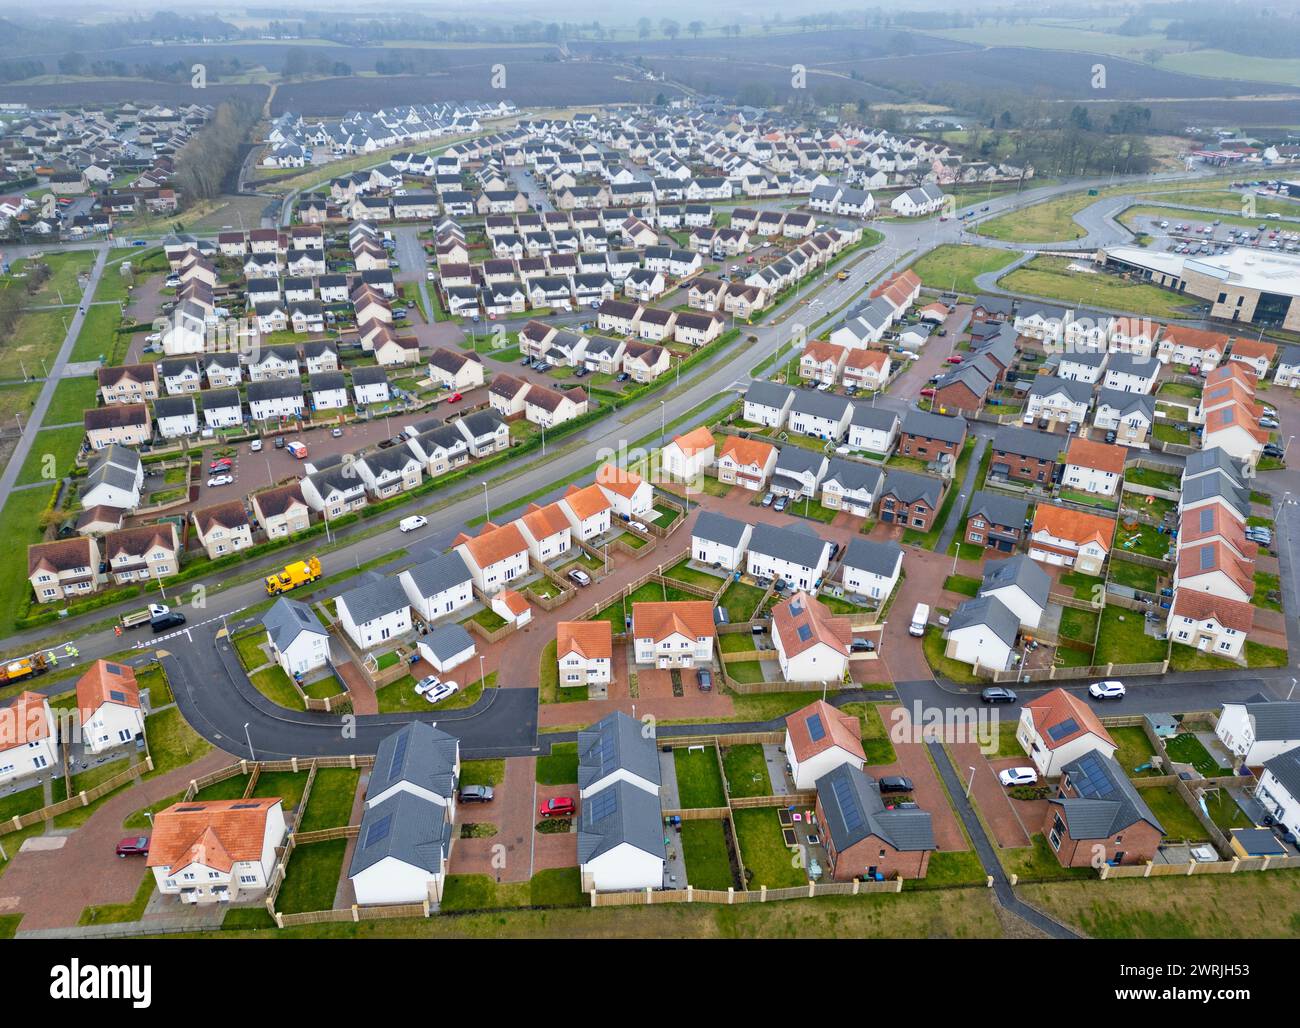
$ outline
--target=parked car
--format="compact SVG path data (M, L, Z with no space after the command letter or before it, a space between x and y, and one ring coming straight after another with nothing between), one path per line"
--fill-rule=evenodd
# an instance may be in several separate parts
M851 651L856 652L874 652L876 648L875 642L871 640L854 638L851 643Z
M282 436L275 436L274 449L283 449L286 445L286 439Z
M250 445L250 452L254 453L261 452L263 449L264 443L262 439L258 438L253 440Z
M1117 437L1115 431L1111 430L1106 432L1105 437L1105 443L1110 444L1114 444Z
M780 512L784 511L788 504L788 498L785 494L775 499L773 507L775 511Z
M580 569L573 569L568 572L567 577L580 587L585 587L591 584L591 578L586 572Z
M414 690L417 695L423 695L431 689L442 683L437 675L429 675L419 681L416 685Z
M1089 687L1089 695L1095 699L1120 699L1124 697L1126 690L1122 682L1115 680L1107 680L1093 683Z
M696 679L698 687L701 691L710 691L712 687L712 677L711 670L707 669L697 669L696 674Z
M763 497L760 504L764 507L771 507L775 498L773 493L767 492Z
M1012 690L998 686L994 686L981 689L981 701L987 703L1015 703L1017 700L1017 694Z
M1038 777L1036 771L1030 767L1015 767L1003 770L999 774L999 782L1006 787L1036 784Z
M574 799L570 797L555 797L542 803L539 807L538 813L541 818L558 817L565 817L574 815L576 811L576 804Z
M147 856L149 852L149 845L150 841L148 836L134 836L121 839L116 847L116 855L120 858L137 855Z
M209 466L210 473L224 472L230 470L233 466L233 460L230 458L220 458L212 461Z
M458 684L451 681L440 683L425 691L424 697L428 703L435 704L449 698L458 691Z
M483 803L492 802L495 793L491 786L483 785L468 785L461 788L459 792L459 798L462 803Z
M414 531L427 525L428 521L426 517L422 515L414 515L402 519L399 523L399 528L403 533Z
M341 438L343 435L343 431L341 427L334 427L331 431L331 438Z
M212 488L230 484L234 481L233 476L229 475L217 475L209 478L206 483L207 487Z
M890 793L911 792L915 790L912 780L906 776L891 775L879 777L878 782L879 789L882 794Z
M459 392L455 392L445 401L449 403L454 403L462 401L464 399L463 394Z

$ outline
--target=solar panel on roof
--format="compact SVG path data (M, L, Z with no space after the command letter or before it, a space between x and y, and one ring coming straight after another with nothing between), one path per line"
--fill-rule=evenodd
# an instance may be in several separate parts
M863 818L862 811L858 806L849 781L846 776L840 776L833 781L833 789L846 828L851 832L857 832L863 828Z
M199 805L201 806L196 806L178 807L175 812L177 813L198 812L204 810L205 806Z
M821 740L825 735L825 730L819 714L814 714L807 717L806 722L808 728L810 739L815 742Z
M1058 741L1079 731L1079 726L1076 720L1072 718L1069 718L1049 728L1048 733L1053 741Z
M1076 770L1071 775L1071 780L1080 795L1090 798L1106 798L1114 795L1116 789L1096 751L1089 751L1076 761Z
M800 624L797 629L797 633L800 641L807 642L812 636L812 632L811 627L805 624Z
M385 815L369 827L366 837L365 844L367 848L387 838L391 831L393 816L391 813Z
M595 822L603 821L614 814L617 809L617 795L615 789L609 788L597 795L588 805L590 821Z
M404 764L404 760L409 739L409 731L400 735L396 742L392 759L390 766L390 779L395 778L401 774Z
M233 810L258 809L261 805L257 803L238 803L240 804L235 804L230 808Z
M106 664L106 669L111 675L120 676L125 674L124 670L120 665L114 664Z
M1207 507L1200 510L1200 527L1202 531L1210 531L1213 526L1213 512L1211 508Z
M126 702L126 696L121 690L111 690L109 694L111 699L118 702Z

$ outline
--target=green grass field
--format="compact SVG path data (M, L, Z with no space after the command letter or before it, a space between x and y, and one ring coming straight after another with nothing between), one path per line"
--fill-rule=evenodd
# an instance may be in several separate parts
M26 485L46 480L52 483L71 472L85 436L84 429L80 425L73 427L43 429L38 432L18 474L15 484Z
M998 285L1007 290L1066 303L1131 311L1161 318L1177 317L1189 301L1176 293L1151 285L1131 283L1108 274L1070 271L1071 258L1045 257L1035 258L1001 278Z
M117 344L114 331L121 322L120 309L117 305L95 305L88 308L71 354L71 361L94 361L102 357L109 362L115 358L115 348Z
M924 255L912 266L912 270L920 277L924 285L938 289L954 291L961 294L972 294L980 291L975 280L978 276L1003 269L1017 257L1016 252L962 244L944 244Z
M43 421L45 426L54 426L81 422L84 411L97 405L97 381L94 377L64 378L58 382Z

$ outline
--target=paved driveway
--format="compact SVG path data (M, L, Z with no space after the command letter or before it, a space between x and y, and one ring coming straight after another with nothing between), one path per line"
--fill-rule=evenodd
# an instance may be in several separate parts
M931 813L934 836L939 851L966 850L969 846L945 791L935 772L923 742L918 739L914 741L894 741L897 761L887 766L870 765L866 770L876 778L886 775L906 775L914 784L913 798L921 808ZM895 717L904 726L906 734L910 734L910 718L896 713L895 707L882 707L881 716L887 726L895 724Z
M1042 825L1041 812L1032 820L1021 821L1028 813L1021 801L1011 801L1008 791L998 782L997 774L1006 767L1025 766L1028 758L1000 758L990 761L975 742L950 744L958 772L969 782L970 768L975 768L971 794L974 802L981 812L994 837L996 844L1001 847L1023 847L1030 844L1031 825Z
M494 787L494 798L491 804L458 804L455 824L490 823L498 828L497 834L491 838L456 839L449 863L451 874L487 874L499 882L525 882L532 876L532 852L535 769L536 761L532 756L506 759L504 781Z

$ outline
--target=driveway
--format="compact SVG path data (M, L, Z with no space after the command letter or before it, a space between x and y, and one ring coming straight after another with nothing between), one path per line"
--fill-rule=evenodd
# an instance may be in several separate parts
M497 826L497 835L487 838L455 839L448 869L452 874L486 874L500 882L524 882L532 876L532 842L536 759L532 757L516 757L505 760L504 781L494 786L494 798L490 804L458 804L455 822L458 827L467 823L485 823Z
M902 730L891 733L904 739L893 741L898 760L889 765L869 765L866 770L875 778L887 775L905 775L912 780L914 788L913 798L922 809L931 812L933 831L937 847L940 851L967 850L969 846L945 791L934 769L923 742L911 736L911 720L905 713L898 713L896 707L882 707L880 713L885 726L899 725Z
M1005 848L1025 847L1030 844L1030 835L1042 824L1044 811L1040 810L1035 814L1029 809L1032 804L1011 799L1008 792L998 781L997 774L1006 768L1028 765L1028 757L989 759L980 749L977 742L950 743L950 748L960 774L970 781L970 768L975 768L971 793L972 798L992 832L997 846ZM1041 807L1046 808L1046 801L1036 801Z

